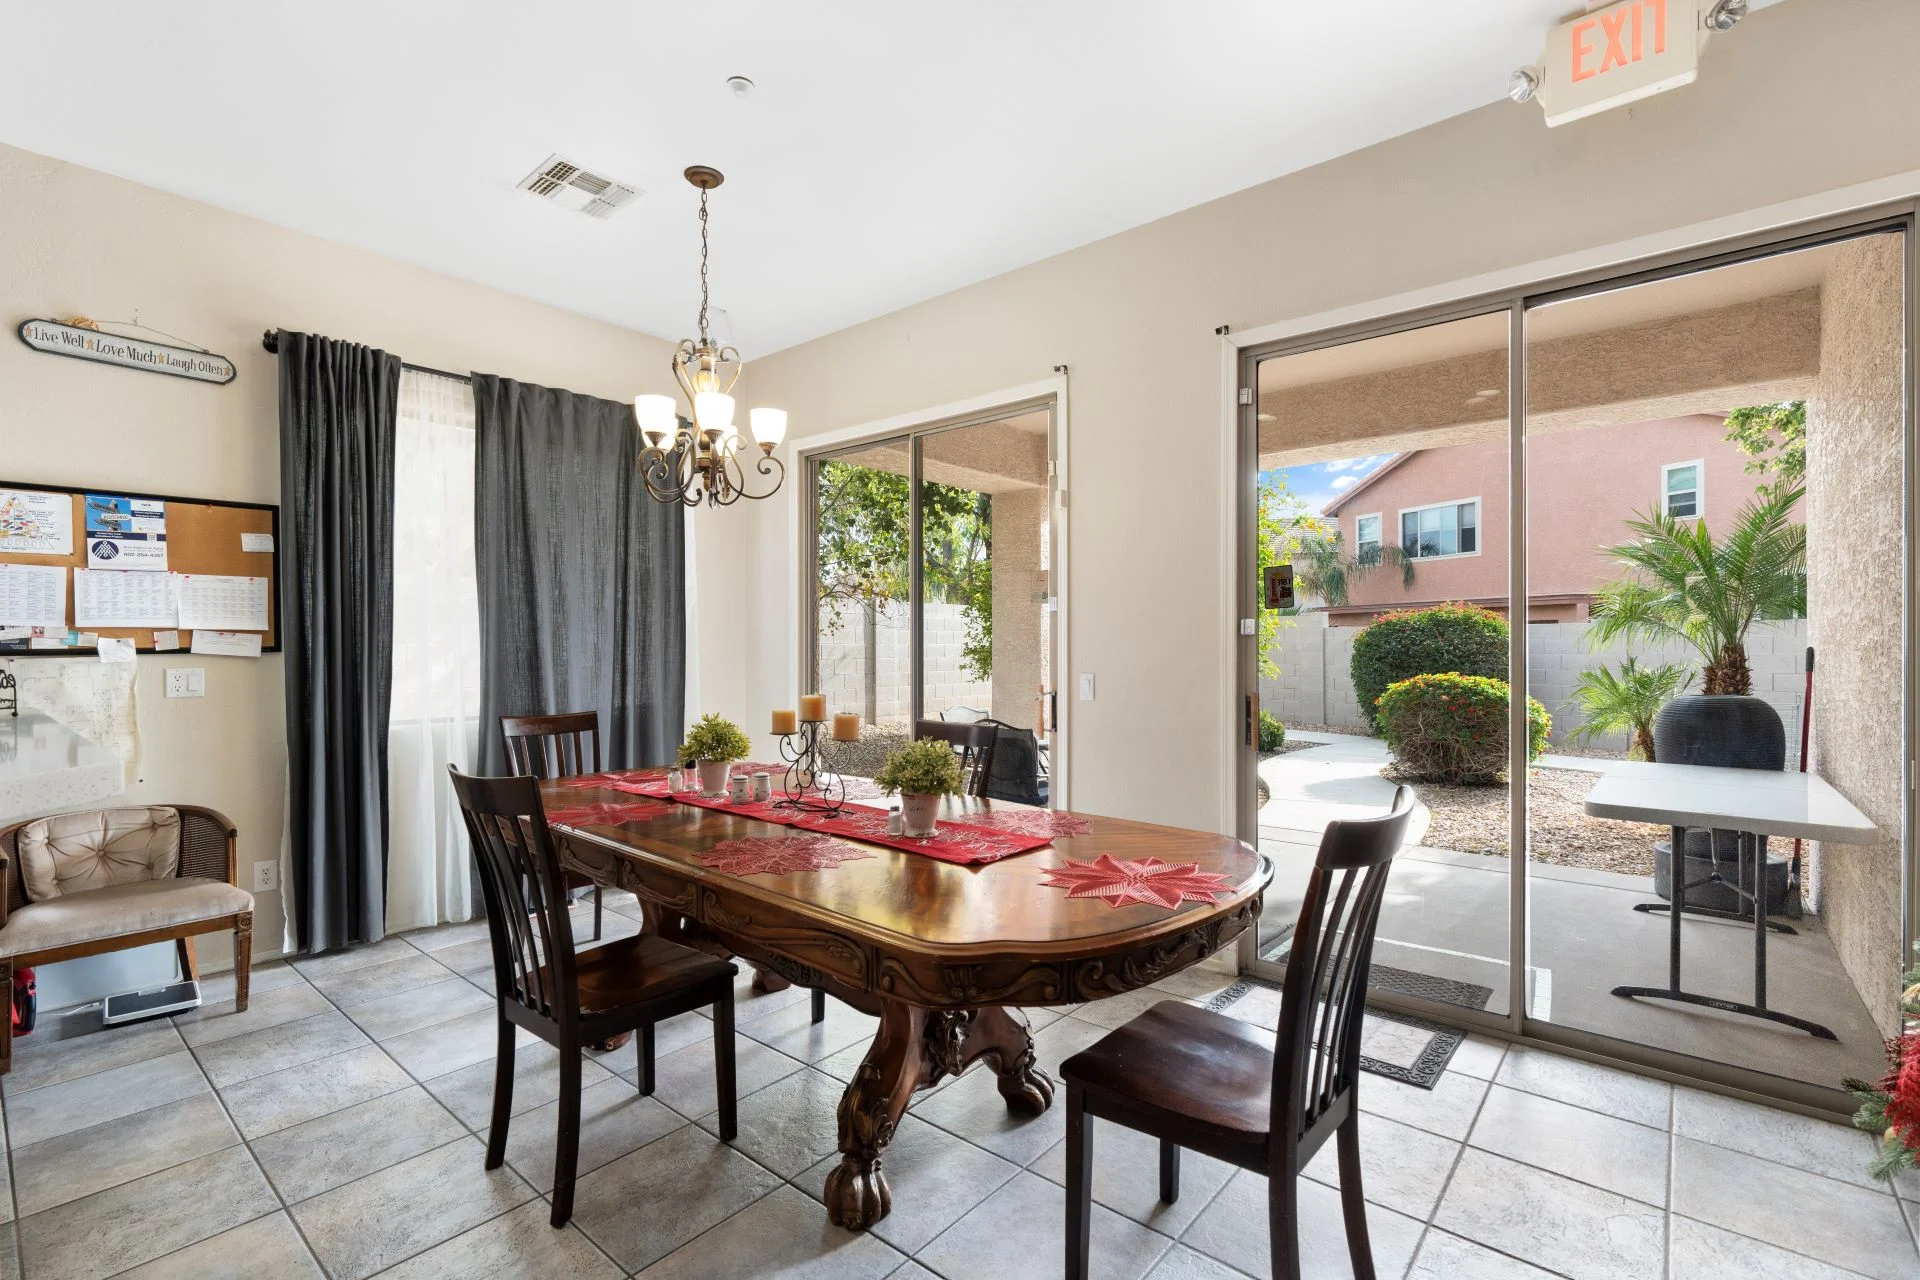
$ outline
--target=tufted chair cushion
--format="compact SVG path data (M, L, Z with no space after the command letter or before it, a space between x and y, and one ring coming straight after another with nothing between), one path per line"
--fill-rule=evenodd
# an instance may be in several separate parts
M179 813L170 807L135 807L73 813L41 819L19 830L17 843L23 888L28 899L37 902L68 894L136 882L162 880L176 875L179 863L181 828Z

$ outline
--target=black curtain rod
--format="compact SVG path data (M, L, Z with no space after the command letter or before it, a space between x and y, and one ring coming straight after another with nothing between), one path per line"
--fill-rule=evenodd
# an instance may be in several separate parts
M473 375L452 372L402 361L404 369L470 383ZM277 355L279 331L271 328L263 333L262 346L266 352Z

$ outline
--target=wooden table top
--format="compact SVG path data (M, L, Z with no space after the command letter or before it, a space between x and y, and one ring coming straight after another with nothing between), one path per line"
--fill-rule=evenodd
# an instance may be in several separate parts
M1233 837L1079 813L1090 829L1085 835L1056 837L1051 845L980 866L964 866L850 839L873 856L823 870L735 877L703 866L695 855L724 840L801 834L790 828L724 812L574 783L543 783L544 800L553 808L607 802L659 806L660 816L611 824L554 825L557 833L648 862L694 882L725 886L730 893L760 899L881 944L962 956L1016 949L1036 959L1085 955L1187 931L1211 917L1227 915L1263 890L1271 870L1254 850ZM1174 910L1144 903L1114 907L1095 897L1070 898L1065 889L1047 886L1042 872L1105 854L1118 859L1156 858L1174 865L1190 864L1224 877L1230 889L1215 902L1183 901ZM963 820L968 813L1031 809L1011 802L949 796L939 816Z

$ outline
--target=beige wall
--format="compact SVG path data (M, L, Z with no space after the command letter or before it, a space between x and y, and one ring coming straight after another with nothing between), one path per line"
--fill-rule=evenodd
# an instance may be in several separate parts
M1221 608L1221 345L1214 328L1268 325L1920 169L1920 128L1911 109L1911 49L1920 46L1920 6L1901 0L1794 1L1759 12L1708 50L1698 84L1549 132L1535 107L1499 103L758 361L752 372L756 400L788 407L798 439L1042 380L1057 363L1071 366L1071 668L1058 681L1071 691L1077 671L1098 674L1098 700L1073 704L1071 784L1075 808L1208 827L1223 823L1221 753L1237 719L1221 688L1228 621ZM749 701L762 707L787 694L795 598L785 513L760 512L751 612L756 621Z
M654 339L16 149L0 146L0 317L9 329L28 317L132 318L225 354L239 366L236 382L220 387L37 354L7 334L0 342L0 477L262 502L279 499L275 365L259 344L263 329L282 326L380 346L414 363L457 371L477 369L615 398L671 389L667 345ZM140 777L128 799L203 802L230 815L241 832L241 865L278 856L283 818L285 754L281 657L241 660L141 657L137 691L142 747ZM736 514L702 517L696 533L704 565L739 554ZM738 665L716 660L703 667L703 701L740 715ZM208 671L204 700L164 699L164 667L198 665ZM736 590L702 591L709 627L739 632L743 600ZM259 901L255 947L271 952L282 934L277 893ZM224 942L202 953L224 964Z
M1816 900L1839 955L1885 1035L1899 1031L1900 845L1903 728L1899 712L1902 683L1901 627L1891 605L1901 598L1903 568L1902 238L1890 235L1866 238L1840 247L1823 290L1821 373L1808 403L1808 612L1817 659L1813 708L1812 767L1858 806L1888 837L1870 846L1818 845L1813 865Z

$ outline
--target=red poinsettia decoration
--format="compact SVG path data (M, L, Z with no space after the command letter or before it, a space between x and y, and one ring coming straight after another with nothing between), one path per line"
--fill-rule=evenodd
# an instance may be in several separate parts
M1064 837L1087 835L1091 829L1088 820L1069 813L1040 809L1011 809L987 813L967 814L963 820L969 825L995 830L1035 836Z
M1201 872L1197 863L1173 865L1156 858L1120 861L1104 853L1090 862L1070 861L1063 867L1046 869L1047 886L1067 888L1069 897L1099 897L1115 907L1135 903L1174 909L1184 900L1212 902L1232 888L1222 875Z
M834 868L846 861L867 859L874 855L861 848L830 836L808 834L783 837L733 839L721 842L696 855L703 866L731 875L781 874Z
M657 802L610 802L602 801L578 806L550 806L545 810L549 824L578 825L614 825L624 822L649 820L671 813L670 809Z

